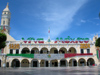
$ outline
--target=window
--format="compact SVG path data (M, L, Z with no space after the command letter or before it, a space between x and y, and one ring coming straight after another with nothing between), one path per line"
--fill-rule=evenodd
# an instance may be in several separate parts
M6 14L6 12L3 13Z
M90 49L87 49L87 53L90 53Z
M16 53L17 54L19 54L19 50L17 48Z
M84 52L84 50L82 48L81 51L82 55Z
M3 21L3 24L5 24L5 21Z
M10 18L8 21L8 25L10 25Z
M10 49L10 54L13 54L13 49Z

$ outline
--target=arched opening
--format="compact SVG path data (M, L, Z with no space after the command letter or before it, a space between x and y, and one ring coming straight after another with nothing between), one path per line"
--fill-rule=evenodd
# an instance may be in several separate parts
M43 48L40 50L40 54L48 54L48 49L47 48Z
M23 48L21 52L23 54L29 54L30 52L28 48Z
M9 62L7 62L6 65L6 67L9 67Z
M67 49L63 47L61 48L60 48L59 52L60 54L64 54L67 53Z
M32 48L31 53L32 54L39 54L39 49L37 48Z
M0 61L0 68L1 66L1 59Z
M79 66L86 66L86 62L85 59L81 58L80 60L79 58L78 65Z
M23 59L21 62L21 67L29 67L29 61L27 59Z
M50 66L53 67L58 67L58 62L55 58L55 60L51 60L50 62Z
M70 59L69 64L69 66L77 66L77 61L74 59Z
M40 67L48 67L48 61L46 60L41 60L40 65Z
M66 59L61 59L60 62L60 67L66 67L67 65L68 64Z
M71 47L68 52L69 53L77 53L75 48L73 47Z
M33 59L31 62L31 66L34 67L38 67L39 62L38 61L37 59Z
M14 59L12 62L12 65L10 66L15 67L20 67L20 61L18 59Z
M50 49L50 53L53 54L58 54L58 52L57 48L54 48L54 47Z
M94 66L95 64L95 62L93 58L89 58L87 61L87 66Z

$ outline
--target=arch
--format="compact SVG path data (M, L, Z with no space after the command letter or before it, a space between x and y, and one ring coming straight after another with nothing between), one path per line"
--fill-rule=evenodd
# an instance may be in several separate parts
M1 59L0 61L0 68L1 66Z
M50 49L50 53L53 54L58 54L58 52L57 48L54 47Z
M77 53L76 49L74 47L70 47L72 48L69 48L68 53Z
M56 58L55 60L51 60L50 62L50 66L53 67L58 67L58 62Z
M21 53L24 54L29 54L30 52L30 50L26 47L22 49Z
M63 54L67 53L67 49L65 47L61 47L59 50L60 55L61 54Z
M11 67L20 67L20 61L17 59L13 59L11 65Z
M32 48L31 53L32 54L39 54L39 49L37 47L33 47L35 48Z
M48 61L46 60L41 60L40 65L40 67L48 67Z
M29 67L29 61L27 59L23 59L21 62L21 67Z
M44 47L40 50L40 54L47 54L48 53L48 49L45 47Z
M39 65L39 61L37 59L33 59L31 62L31 67L38 67Z
M76 59L70 59L69 64L69 66L77 66L77 62Z
M94 66L95 64L95 62L93 58L89 58L87 61L87 66Z
M78 61L78 66L86 66L86 62L84 58L80 58Z
M65 59L61 59L60 62L60 67L66 67L68 64L67 60Z

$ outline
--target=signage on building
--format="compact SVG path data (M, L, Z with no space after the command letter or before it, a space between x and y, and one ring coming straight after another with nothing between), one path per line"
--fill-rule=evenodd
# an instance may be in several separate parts
M90 44L80 44L80 48L83 49L85 49L90 48Z
M88 43L89 42L89 38L81 38L79 37L75 39L76 38L70 38L70 36L67 37L67 39L66 37L64 41L63 38L56 38L56 42L55 40L54 43L60 43L58 42L63 43ZM35 41L35 38L29 37L29 39L28 37L26 41L23 37L22 39L24 42L25 43L33 43L31 42L38 43L44 43L44 39L42 38L37 38ZM50 40L47 41L50 42Z
M9 49L19 49L20 47L20 45L18 44L9 44Z
M49 53L48 58L51 58L51 55Z
M81 41L84 40L82 41L86 40L89 40L89 38L79 38L81 37L75 38L71 38L69 35L68 37L63 40L66 40L75 41L73 40ZM56 40L62 40L64 39L62 38L58 38L57 36Z
M32 37L31 37L27 38L27 40L31 40L29 41L34 40L36 39ZM43 41L45 39L41 38L37 38L37 41ZM23 37L22 40L25 40Z

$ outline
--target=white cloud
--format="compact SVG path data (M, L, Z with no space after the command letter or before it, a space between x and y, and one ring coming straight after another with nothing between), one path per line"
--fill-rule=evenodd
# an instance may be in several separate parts
M99 24L100 26L100 24L97 23L96 25L98 26Z
M55 3L54 0L52 4L52 1L50 5L46 7L47 11L43 12L42 11L41 18L42 19L48 23L44 26L49 27L50 25L50 29L51 33L50 34L51 38L55 38L60 35L60 34L66 30L67 30L71 27L70 24L73 20L73 18L76 13L81 7L82 6L88 1L86 0L73 0L69 1L66 1L68 2L64 1L68 4L64 5L61 3L57 1ZM87 21L84 20L82 20L80 21L85 23Z
M85 33L85 36L91 38L95 37L94 36L94 35L98 35L99 38L100 36L100 31L93 33Z
M70 24L72 23L74 15L76 15L77 11L89 0L41 0L43 1L38 1L38 3L34 6L32 8L32 5L29 5L29 7L27 5L27 9L28 8L31 8L27 10L25 9L23 9L26 14L27 11L27 14L34 17L39 19L40 22L41 20L43 24L40 24L43 26L38 26L38 27L39 30L37 31L41 30L41 33L43 33L43 38L44 36L45 40L48 35L46 32L50 26L50 35L51 39L55 39L57 37L62 33L65 31L67 31L70 27L71 29L71 25ZM45 29L41 29L39 27L43 27ZM29 29L31 29L33 25L29 27L31 28ZM31 10L30 14L29 12ZM81 21L84 22L84 20ZM80 25L79 23L78 25ZM33 19L32 20L33 22ZM40 38L40 35L39 36Z
M80 26L82 25L78 23L75 25Z
M87 22L85 20L81 20L82 24L83 23Z
M97 18L93 18L95 19L99 19L99 17Z

